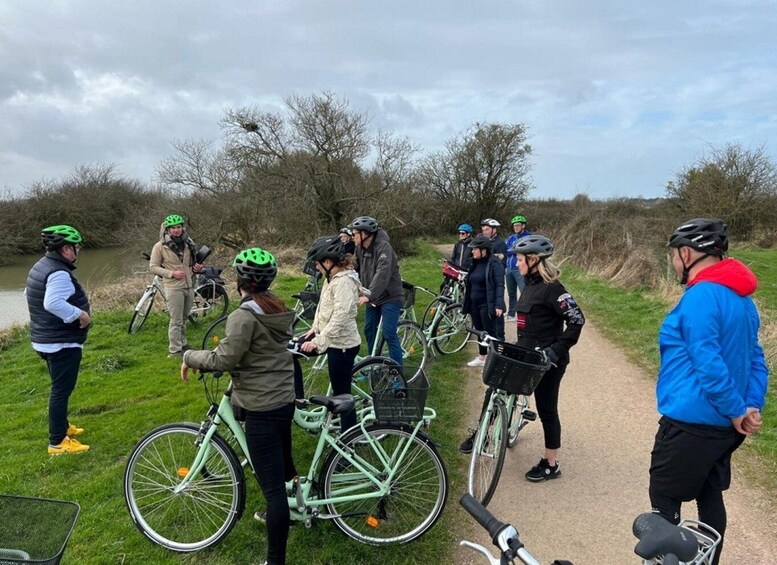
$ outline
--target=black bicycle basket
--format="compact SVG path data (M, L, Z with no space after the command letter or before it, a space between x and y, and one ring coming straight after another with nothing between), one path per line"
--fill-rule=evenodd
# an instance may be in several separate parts
M487 357L483 368L482 379L485 384L513 394L531 395L550 366L549 362L542 352L501 341L494 341L490 344Z
M414 285L403 280L402 282L403 292L403 309L407 310L413 307L415 303L416 297L416 289Z
M54 565L59 563L80 511L79 505L73 502L6 495L0 495L0 565L7 565L20 563Z
M400 367L387 364L376 370L372 370L370 376L373 404L376 420L384 422L416 422L422 419L429 388L429 382L424 372L417 367ZM415 375L419 374L411 383L407 383L404 375Z

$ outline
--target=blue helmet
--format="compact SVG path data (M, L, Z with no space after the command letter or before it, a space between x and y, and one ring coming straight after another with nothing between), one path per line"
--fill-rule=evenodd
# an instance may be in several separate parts
M458 226L458 231L460 232L464 232L473 233L474 230L472 226L466 223L465 223Z

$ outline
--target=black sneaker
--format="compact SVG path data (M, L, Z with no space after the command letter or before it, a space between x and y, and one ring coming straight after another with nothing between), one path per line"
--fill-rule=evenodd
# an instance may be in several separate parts
M470 435L461 443L459 447L459 451L465 454L469 454L472 452L474 440L476 434L476 430L471 429L468 430Z
M558 478L561 474L560 468L558 463L553 467L550 466L547 459L542 458L539 463L525 474L526 479L533 482L539 482Z

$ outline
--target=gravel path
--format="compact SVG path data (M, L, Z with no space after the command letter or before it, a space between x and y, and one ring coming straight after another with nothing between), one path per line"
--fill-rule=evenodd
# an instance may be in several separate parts
M633 364L588 321L579 343L572 351L572 361L562 382L560 398L560 412L563 429L560 460L563 476L553 481L537 484L527 482L522 475L538 461L543 451L542 428L538 420L527 425L514 448L508 452L499 487L488 508L500 519L516 525L527 548L544 564L556 559L569 559L577 565L627 564L640 562L632 552L636 541L631 534L632 519L650 508L647 494L649 459L658 418L655 408L653 377ZM777 508L762 491L746 482L742 474L735 468L732 488L725 494L729 520L723 564L777 563ZM468 417L461 424L463 438L466 427L474 425L481 407L483 387L478 369L468 369L471 374L465 396L469 401ZM491 548L486 535L461 511L461 536ZM459 547L455 557L455 563L485 563L473 552ZM684 507L685 516L694 518L695 506L687 503ZM470 458L462 454L458 463L466 470ZM460 493L451 492L450 505L457 506ZM515 340L515 328L508 325L507 339ZM740 450L734 459L741 458L747 456Z

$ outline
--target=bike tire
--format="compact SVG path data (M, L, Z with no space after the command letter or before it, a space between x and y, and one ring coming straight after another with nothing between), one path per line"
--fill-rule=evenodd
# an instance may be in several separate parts
M516 445L520 431L523 429L528 422L524 417L523 410L528 408L528 398L522 395L518 395L515 399L511 410L508 423L507 446L508 448L512 448Z
M131 334L137 333L143 326L152 308L156 293L152 293L144 292L144 293L135 308L128 327L128 333Z
M203 325L210 324L226 315L229 307L229 299L226 290L222 285L217 284L206 283L195 288L193 294L192 309L188 317L189 321L195 325Z
M466 329L472 324L468 319L468 315L463 313L463 308L461 304L451 304L444 309L443 313L437 320L431 330L432 344L437 352L444 355L455 353L463 349L469 341L469 334Z
M177 423L162 426L150 432L136 445L128 459L124 475L124 496L130 516L138 529L152 542L175 552L187 553L215 546L227 536L242 515L245 506L246 488L243 470L234 452L224 439L217 435L212 436L210 453L203 471L180 493L173 492L173 487L180 481L201 448L194 443L199 431L199 425L191 423Z
M501 400L495 400L482 416L473 443L468 478L468 492L485 506L487 506L496 490L501 474L504 462L507 442L507 418L506 409Z
M228 316L224 316L213 322L204 335L202 343L202 349L207 350L215 349L223 338L225 334L226 323Z
M361 542L376 545L411 542L427 532L438 520L447 501L448 481L445 465L432 441L421 432L414 436L412 427L400 424L372 424L364 430L360 427L352 428L339 439L345 446L345 450L364 467L373 469L376 476L386 476L394 470L389 492L381 498L366 498L330 503L326 506L330 514L337 516L333 520L336 526L348 536ZM324 464L321 483L324 497L330 500L339 496L373 494L380 488L337 451L331 450ZM367 524L369 516L379 521L377 528ZM402 459L398 455L406 446L407 451ZM374 443L368 443L367 435L372 437Z
M425 310L421 322L421 326L423 330L427 329L433 322L436 313L438 309L443 309L446 307L446 303L443 299L438 296L430 302Z
M411 375L405 375L405 379L407 383L411 383L415 381L425 369L429 358L429 345L421 328L418 324L408 320L401 320L398 324L397 331L402 349L403 359L403 365L410 367L417 367L417 370ZM378 341L376 351L377 356L388 356L388 345L385 341L382 334L377 337Z

